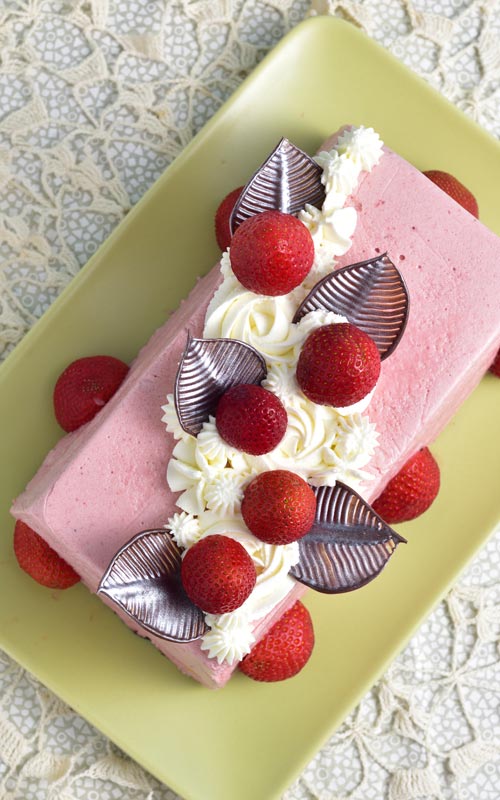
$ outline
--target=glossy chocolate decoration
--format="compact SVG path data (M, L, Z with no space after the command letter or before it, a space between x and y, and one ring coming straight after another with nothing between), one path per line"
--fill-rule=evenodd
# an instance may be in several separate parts
M366 333L375 341L382 360L388 357L397 347L406 326L409 310L409 296L403 277L386 253L374 258L348 266L332 272L316 284L298 308L293 320L297 322L309 312L320 309L334 312L343 316Z
M369 582L379 574L400 542L406 541L389 527L355 491L338 481L334 487L314 487L317 499L316 517L311 530L299 540L300 560L291 570L291 574L299 581L318 591L326 593L341 593L359 588Z
M323 170L312 158L285 138L283 138L271 154L247 183L233 209L230 220L231 234L247 218L267 210L278 210L292 215L296 214L308 204L321 208L325 198L325 189L321 180Z
M167 529L154 529L140 532L118 551L101 580L97 593L108 597L137 622L140 627L164 639L180 642L192 641L200 637L208 630L203 613L187 596L182 585L180 574L181 553Z
M179 421L184 430L194 436L199 433L204 422L208 420L210 415L215 413L218 400L230 387L239 384L260 384L267 374L267 368L263 356L251 346L236 339L202 339L192 338L189 334L186 348L180 362L175 381L174 395L175 405Z

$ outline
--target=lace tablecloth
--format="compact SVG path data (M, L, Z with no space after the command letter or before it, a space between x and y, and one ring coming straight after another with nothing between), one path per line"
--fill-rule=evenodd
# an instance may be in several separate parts
M293 26L310 13L338 15L361 27L496 136L500 136L500 5L494 0L268 0L3 0L0 8L0 354L10 351L131 207L271 47ZM381 679L288 791L285 800L404 800L442 798L457 800L498 800L500 793L500 536L499 530ZM4 654L0 654L0 798L12 800L175 800L175 793L161 785Z

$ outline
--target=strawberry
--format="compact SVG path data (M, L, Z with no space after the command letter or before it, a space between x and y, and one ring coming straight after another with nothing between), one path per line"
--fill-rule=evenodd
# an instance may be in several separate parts
M60 375L55 386L53 396L54 411L57 420L63 429L67 432L75 430L93 418L117 390L127 374L129 369L128 365L118 359L111 356L100 355L81 358L72 362Z
M340 323L323 326L313 331L307 338L301 350L296 369L296 375L299 385L306 397L318 404L339 407L350 406L365 397L374 387L379 377L381 365L380 354L374 341L361 329L350 323Z
M242 605L253 589L256 581L256 571L251 557L240 543L230 537L218 534L214 534L203 538L187 550L182 561L181 570L181 577L184 588L190 599L206 613L221 614L233 611Z
M430 170L423 173L427 177L440 188L444 191L470 213L477 218L479 217L478 205L473 193L452 175L446 172L435 170Z
M234 273L243 286L253 292L265 295L274 296L287 294L302 282L312 267L314 256L314 248L311 234L304 224L294 216L275 210L269 210L246 219L237 229L231 243L231 265Z
M221 437L229 444L235 448L252 455L259 455L269 452L275 448L284 436L287 425L287 414L283 405L277 396L260 386L252 384L239 384L232 387L223 394L218 403L216 413L216 427Z
M79 582L80 578L73 568L54 551L45 541L42 537L22 521L16 520L14 532L14 550L19 566L37 582L44 586L54 589L66 589Z
M372 505L373 509L389 524L404 522L416 518L428 509L438 494L440 486L440 470L428 447L424 447L412 456L395 476L391 479L382 493Z
M221 250L224 251L229 247L232 237L230 227L230 217L233 209L244 187L242 186L235 189L225 196L225 197L218 206L215 217L215 233L217 242Z
M309 531L314 521L316 509L316 496L310 486L299 476L287 470L272 470L261 473L248 484L245 490L241 507L242 516L248 528L253 534L266 543L281 545L296 541Z
M242 672L254 680L270 682L283 680L294 676L302 669L309 659L314 646L314 632L311 618L309 612L301 602L297 601L253 648L249 654L243 658L239 665Z
M497 353L493 362L489 368L489 371L495 375L496 376L500 378L500 348L497 352Z

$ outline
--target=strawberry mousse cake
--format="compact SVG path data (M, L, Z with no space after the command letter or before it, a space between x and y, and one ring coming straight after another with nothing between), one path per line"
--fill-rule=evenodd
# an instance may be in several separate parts
M225 248L220 263L198 282L187 299L141 350L128 372L113 364L111 380L122 384L92 419L65 406L73 372L57 388L56 410L72 432L61 439L11 508L18 525L32 530L135 631L148 638L185 673L211 688L223 686L237 667L258 680L278 680L296 673L309 657L314 640L310 619L299 598L308 587L330 594L357 589L378 575L403 539L391 528L397 499L375 500L410 468L430 477L415 513L430 505L439 487L439 474L427 448L487 371L500 345L500 239L434 182L386 146L370 127L345 127L325 142L314 160L284 139L244 187L235 191L218 213L217 226Z

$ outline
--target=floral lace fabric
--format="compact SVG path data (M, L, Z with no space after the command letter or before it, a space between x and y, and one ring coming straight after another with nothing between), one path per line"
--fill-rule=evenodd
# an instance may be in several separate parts
M0 16L0 355L8 353L147 189L272 46L307 14L338 15L359 26L495 135L500 137L500 8L497 2L480 0L229 0L2 0ZM498 800L500 780L500 540L499 530L381 679L288 791L285 800L378 800L449 799L458 800ZM177 796L146 773L9 658L0 653L0 798L53 800L93 799L174 800Z

